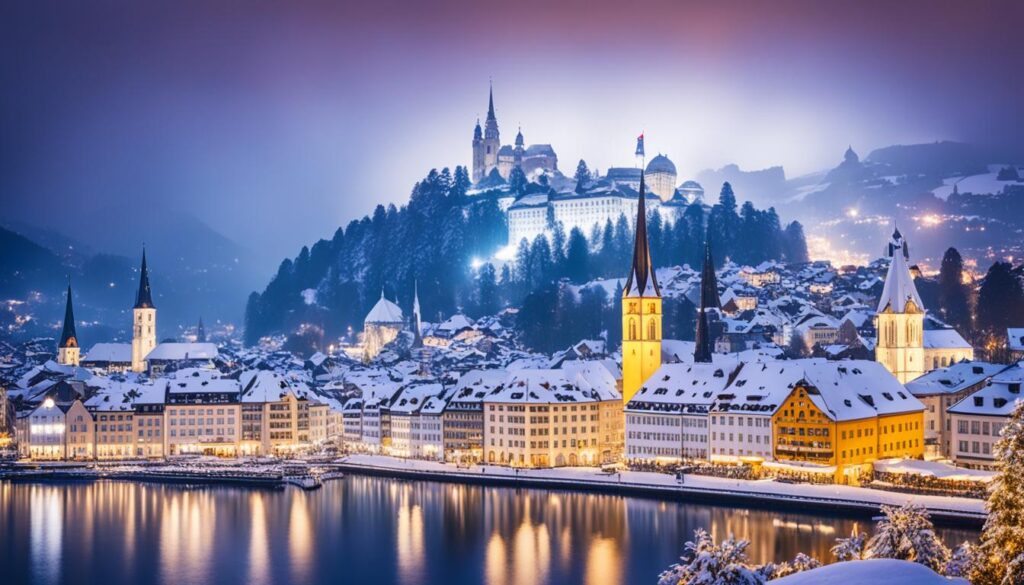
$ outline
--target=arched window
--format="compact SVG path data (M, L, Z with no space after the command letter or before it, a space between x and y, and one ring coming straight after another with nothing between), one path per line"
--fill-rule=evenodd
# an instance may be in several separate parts
M656 324L655 319L650 319L648 323L648 339L651 340L657 339Z
M629 324L629 340L637 340L637 325L635 320L630 319Z

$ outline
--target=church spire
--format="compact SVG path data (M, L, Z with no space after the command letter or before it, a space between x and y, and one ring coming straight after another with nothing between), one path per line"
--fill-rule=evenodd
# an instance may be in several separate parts
M414 348L422 347L423 343L421 329L421 310L418 295L418 283L414 281L413 317L414 340L413 345Z
M145 247L144 246L143 251L139 284L135 306L136 309L147 308L155 308L152 299L150 284L148 275L148 271Z
M704 260L701 277L700 305L697 315L697 323L695 339L694 361L708 363L712 361L712 352L707 310L713 308L720 309L720 301L717 289L717 283L711 251L710 238L706 238L706 243Z
M205 329L202 317L200 316L198 321L196 339L197 342L206 342L206 336Z
M487 117L488 121L492 120L496 120L493 97L493 85L491 82L489 85L489 102L488 113Z
M484 135L486 139L499 140L499 132L494 105L493 94L493 85L491 85L489 91L489 99L488 112L485 126ZM493 153L496 158L497 147L495 147Z
M907 313L908 303L918 312L923 311L924 307L917 290L908 266L909 252L906 241L897 227L888 245L889 254L891 260L887 273L877 311L881 313L888 309L895 313Z
M641 176L635 233L634 252L629 276L622 296L629 297L660 297L660 289L652 265L646 224L645 185L644 174L641 170Z
M67 289L67 293L66 306L62 332L58 348L79 347L75 325L72 301L72 290L69 282Z

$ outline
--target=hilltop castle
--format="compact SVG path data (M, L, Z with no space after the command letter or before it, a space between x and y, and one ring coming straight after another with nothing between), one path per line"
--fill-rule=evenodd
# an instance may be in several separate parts
M542 173L558 171L557 156L551 144L537 144L526 147L521 128L517 133L514 146L501 145L499 128L495 112L492 87L489 93L488 115L483 129L477 120L472 143L473 157L473 166L472 179L474 183L479 183L496 172L501 179L508 180L513 168L521 168L527 177L535 177Z

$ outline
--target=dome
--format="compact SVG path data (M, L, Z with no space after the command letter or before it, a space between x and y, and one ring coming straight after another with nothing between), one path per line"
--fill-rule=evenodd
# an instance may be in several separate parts
M669 158L661 154L657 154L648 164L646 168L646 173L656 173L658 172L676 175L676 167Z
M693 180L688 180L680 185L680 189L687 190L698 190L703 191L702 186L697 182Z

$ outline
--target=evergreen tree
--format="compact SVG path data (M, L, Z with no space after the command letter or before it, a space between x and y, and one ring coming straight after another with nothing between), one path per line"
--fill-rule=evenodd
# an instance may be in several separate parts
M719 545L715 544L710 535L704 529L697 529L694 540L685 543L681 562L673 565L659 576L658 585L762 585L765 581L764 576L748 563L747 549L749 542L745 540L736 540L731 535Z
M867 537L866 533L858 531L856 523L849 537L836 539L836 544L832 547L830 552L841 562L856 560L863 560L865 556L865 544Z
M262 319L260 300L260 295L253 291L248 298L245 312L244 341L245 345L252 346L256 344L262 335L264 326Z
M868 543L871 558L886 558L910 561L922 564L937 572L941 572L950 558L950 552L936 534L928 512L917 504L908 503L900 507L883 505L881 508L884 516L878 523L875 534Z
M805 357L807 357L808 353L807 347L803 335L800 333L795 331L790 335L790 340L785 351L785 355L790 359L799 359Z
M996 262L990 268L979 291L976 313L976 323L978 328L987 338L986 346L990 348L1005 346L1006 328L1024 323L1024 294L1020 282L1012 272L1011 264L1003 262Z
M1018 400L1011 416L995 446L995 454L999 463L997 477L993 480L988 502L988 516L981 536L977 560L971 572L971 583L975 585L1006 585L1024 583L1024 514L1021 509L1024 498L1024 401Z
M951 247L945 253L941 264L938 282L939 292L939 304L944 320L962 332L970 332L970 310L967 290L963 282L963 259L957 250Z
M515 258L515 266L516 270L515 279L520 285L529 286L530 281L531 261L531 248L528 240L524 237L519 242Z
M477 276L477 284L476 299L477 313L476 318L483 316L492 315L496 314L500 308L500 302L495 267L490 263L486 263L481 267Z
M586 187L590 180L590 172L588 167L584 160L580 159L574 174L574 179L576 183L575 189L576 193L583 193L586 189Z
M551 240L552 264L556 274L562 274L566 259L566 236L562 222L555 222Z
M509 175L508 182L510 192L516 195L521 195L525 193L528 185L528 180L525 174L520 167L516 166L515 165Z
M699 270L703 256L705 241L705 213L702 205L698 203L692 203L685 210L683 219L686 229L686 233L683 239L684 244L681 256L682 260L692 268Z
M954 577L967 578L970 576L980 559L978 547L969 542L963 542L954 550L950 559L946 565L942 573L947 577L953 578Z
M653 210L648 213L647 225L648 231L648 239L650 246L651 255L654 266L665 266L667 258L662 252L662 243L664 239L664 226L661 214L658 210Z
M590 275L589 260L589 253L586 239L583 233L578 227L574 227L570 233L566 257L564 274L571 282L578 283L582 283L587 281Z
M542 236L535 238L530 250L529 261L530 271L527 281L530 285L528 290L534 290L541 285L551 281L553 274L553 268L551 248L546 237Z
M804 263L809 261L809 257L807 245L803 228L800 222L794 220L788 224L783 235L784 249L785 260L790 263Z

